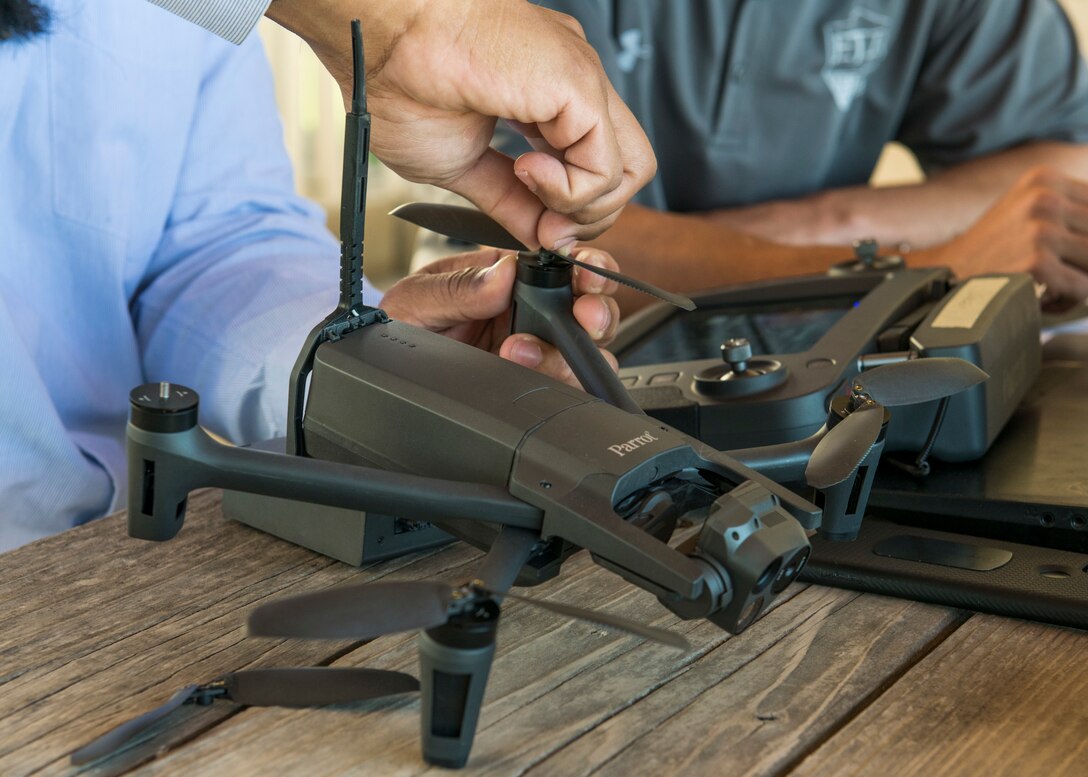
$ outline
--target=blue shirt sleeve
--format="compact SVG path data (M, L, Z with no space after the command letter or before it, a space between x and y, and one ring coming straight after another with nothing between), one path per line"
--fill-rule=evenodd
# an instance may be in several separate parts
M189 383L202 394L202 423L238 443L284 434L289 374L307 332L337 305L339 247L326 229L320 209L294 193L292 171L281 142L282 131L275 107L270 74L258 39L252 38L238 48L211 39L211 54L187 140L186 151L167 223L133 304L133 314L147 379ZM363 293L368 304L378 304L378 294L367 284Z

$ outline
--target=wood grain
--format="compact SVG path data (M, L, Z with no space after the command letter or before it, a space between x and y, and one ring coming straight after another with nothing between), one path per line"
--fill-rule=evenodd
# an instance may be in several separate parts
M466 547L437 559L433 553L391 561L360 571L221 518L218 492L195 495L187 524L176 540L159 544L127 539L120 517L106 519L6 555L0 588L9 604L0 615L0 775L25 774L65 758L70 750L125 719L158 705L176 688L248 666L323 664L352 642L290 642L245 638L245 614L256 604L283 593L313 590L349 581L359 582L411 570L410 576L436 575L478 554ZM199 729L232 712L229 705L216 705L190 714ZM33 557L43 558L42 567L34 571Z
M798 766L796 775L947 775L970 774L1003 775L1088 775L1088 673L1084 667L1088 649L1088 633L988 615L976 615L907 673L865 711Z
M1043 626L828 588L794 585L758 623L734 638L705 621L680 622L651 596L597 566L583 552L570 559L560 577L527 593L683 631L694 647L686 654L516 602L504 605L496 658L467 775L702 774L1088 774L1083 698L1088 697L1088 675L1079 662L1088 634ZM217 491L193 496L188 523L177 540L159 544L128 540L119 515L7 554L0 571L0 775L230 774L433 775L419 754L419 702L415 695L321 709L241 708L228 703L182 708L123 753L78 771L67 764L68 752L92 737L162 702L175 688L249 666L332 664L418 671L414 634L391 635L371 642L274 640L245 637L245 616L254 605L280 596L370 580L437 578L459 583L472 577L481 554L461 544L356 570L222 518Z
M728 764L730 772L741 774L780 774L801 753L811 749L863 706L890 679L965 618L957 611L880 597L851 595L847 592L812 586L776 614L788 622L776 623L770 617L761 636L757 626L709 654L682 675L567 746L532 770L532 775L627 774L643 771L658 774L711 774ZM750 653L738 649L744 641L777 636L770 644L761 639Z

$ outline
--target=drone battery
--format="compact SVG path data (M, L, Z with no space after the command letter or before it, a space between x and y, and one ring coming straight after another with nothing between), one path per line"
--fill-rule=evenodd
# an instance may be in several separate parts
M951 398L947 413L932 451L933 456L946 462L972 461L986 453L1040 372L1041 356L1039 307L1032 279L1026 274L975 276L963 282L931 310L911 335L911 347L922 357L958 357L974 363L990 374L987 381ZM936 413L937 402L895 408L886 452L917 451L922 448Z
M357 566L444 544L453 540L450 536L430 523L404 519L396 516L364 512L242 492L226 490L223 499L223 511L226 517L349 564ZM252 448L285 453L285 439L278 438L254 444Z

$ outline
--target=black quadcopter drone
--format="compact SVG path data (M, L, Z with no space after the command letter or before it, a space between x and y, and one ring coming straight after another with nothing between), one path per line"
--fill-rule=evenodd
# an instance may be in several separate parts
M808 558L810 531L844 539L856 535L890 415L885 406L947 397L986 379L983 371L959 359L923 359L880 367L855 377L849 393L832 402L826 426L808 439L726 455L641 412L572 313L571 267L582 266L687 308L690 300L549 251L531 251L484 214L468 209L416 204L397 212L417 224L461 239L518 251L513 326L556 344L585 388L585 392L443 336L389 319L383 311L361 304L362 246L369 126L365 104L361 34L354 22L355 84L347 125L341 222L342 258L339 307L313 330L292 375L287 455L220 445L198 425L198 396L190 388L153 383L133 389L128 430L129 535L162 542L175 536L183 524L189 491L211 486L390 514L432 523L487 552L474 578L454 587L438 581L378 583L330 590L265 604L250 613L250 633L259 636L366 639L419 628L422 751L428 763L461 768L468 759L494 650L502 603L514 585L532 585L554 577L571 554L585 548L598 563L657 596L663 605L684 619L706 618L734 634L746 629L794 579ZM416 679L393 672L317 668L240 672L178 692L166 705L116 729L72 756L81 763L102 757L181 704L228 698L244 704L313 705L415 690ZM610 615L529 599L539 606L686 649L683 637ZM680 520L702 520L699 533L675 548L669 542Z

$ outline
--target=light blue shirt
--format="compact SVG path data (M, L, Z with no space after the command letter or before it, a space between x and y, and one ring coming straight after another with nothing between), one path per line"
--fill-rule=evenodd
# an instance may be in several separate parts
M295 195L266 63L257 35L237 47L142 0L53 0L52 32L23 43L0 42L0 551L124 507L124 433L130 388L148 380L184 383L200 391L202 424L241 443L284 433L289 372L307 331L336 305L338 248L316 207ZM367 303L377 304L377 294L367 287Z

